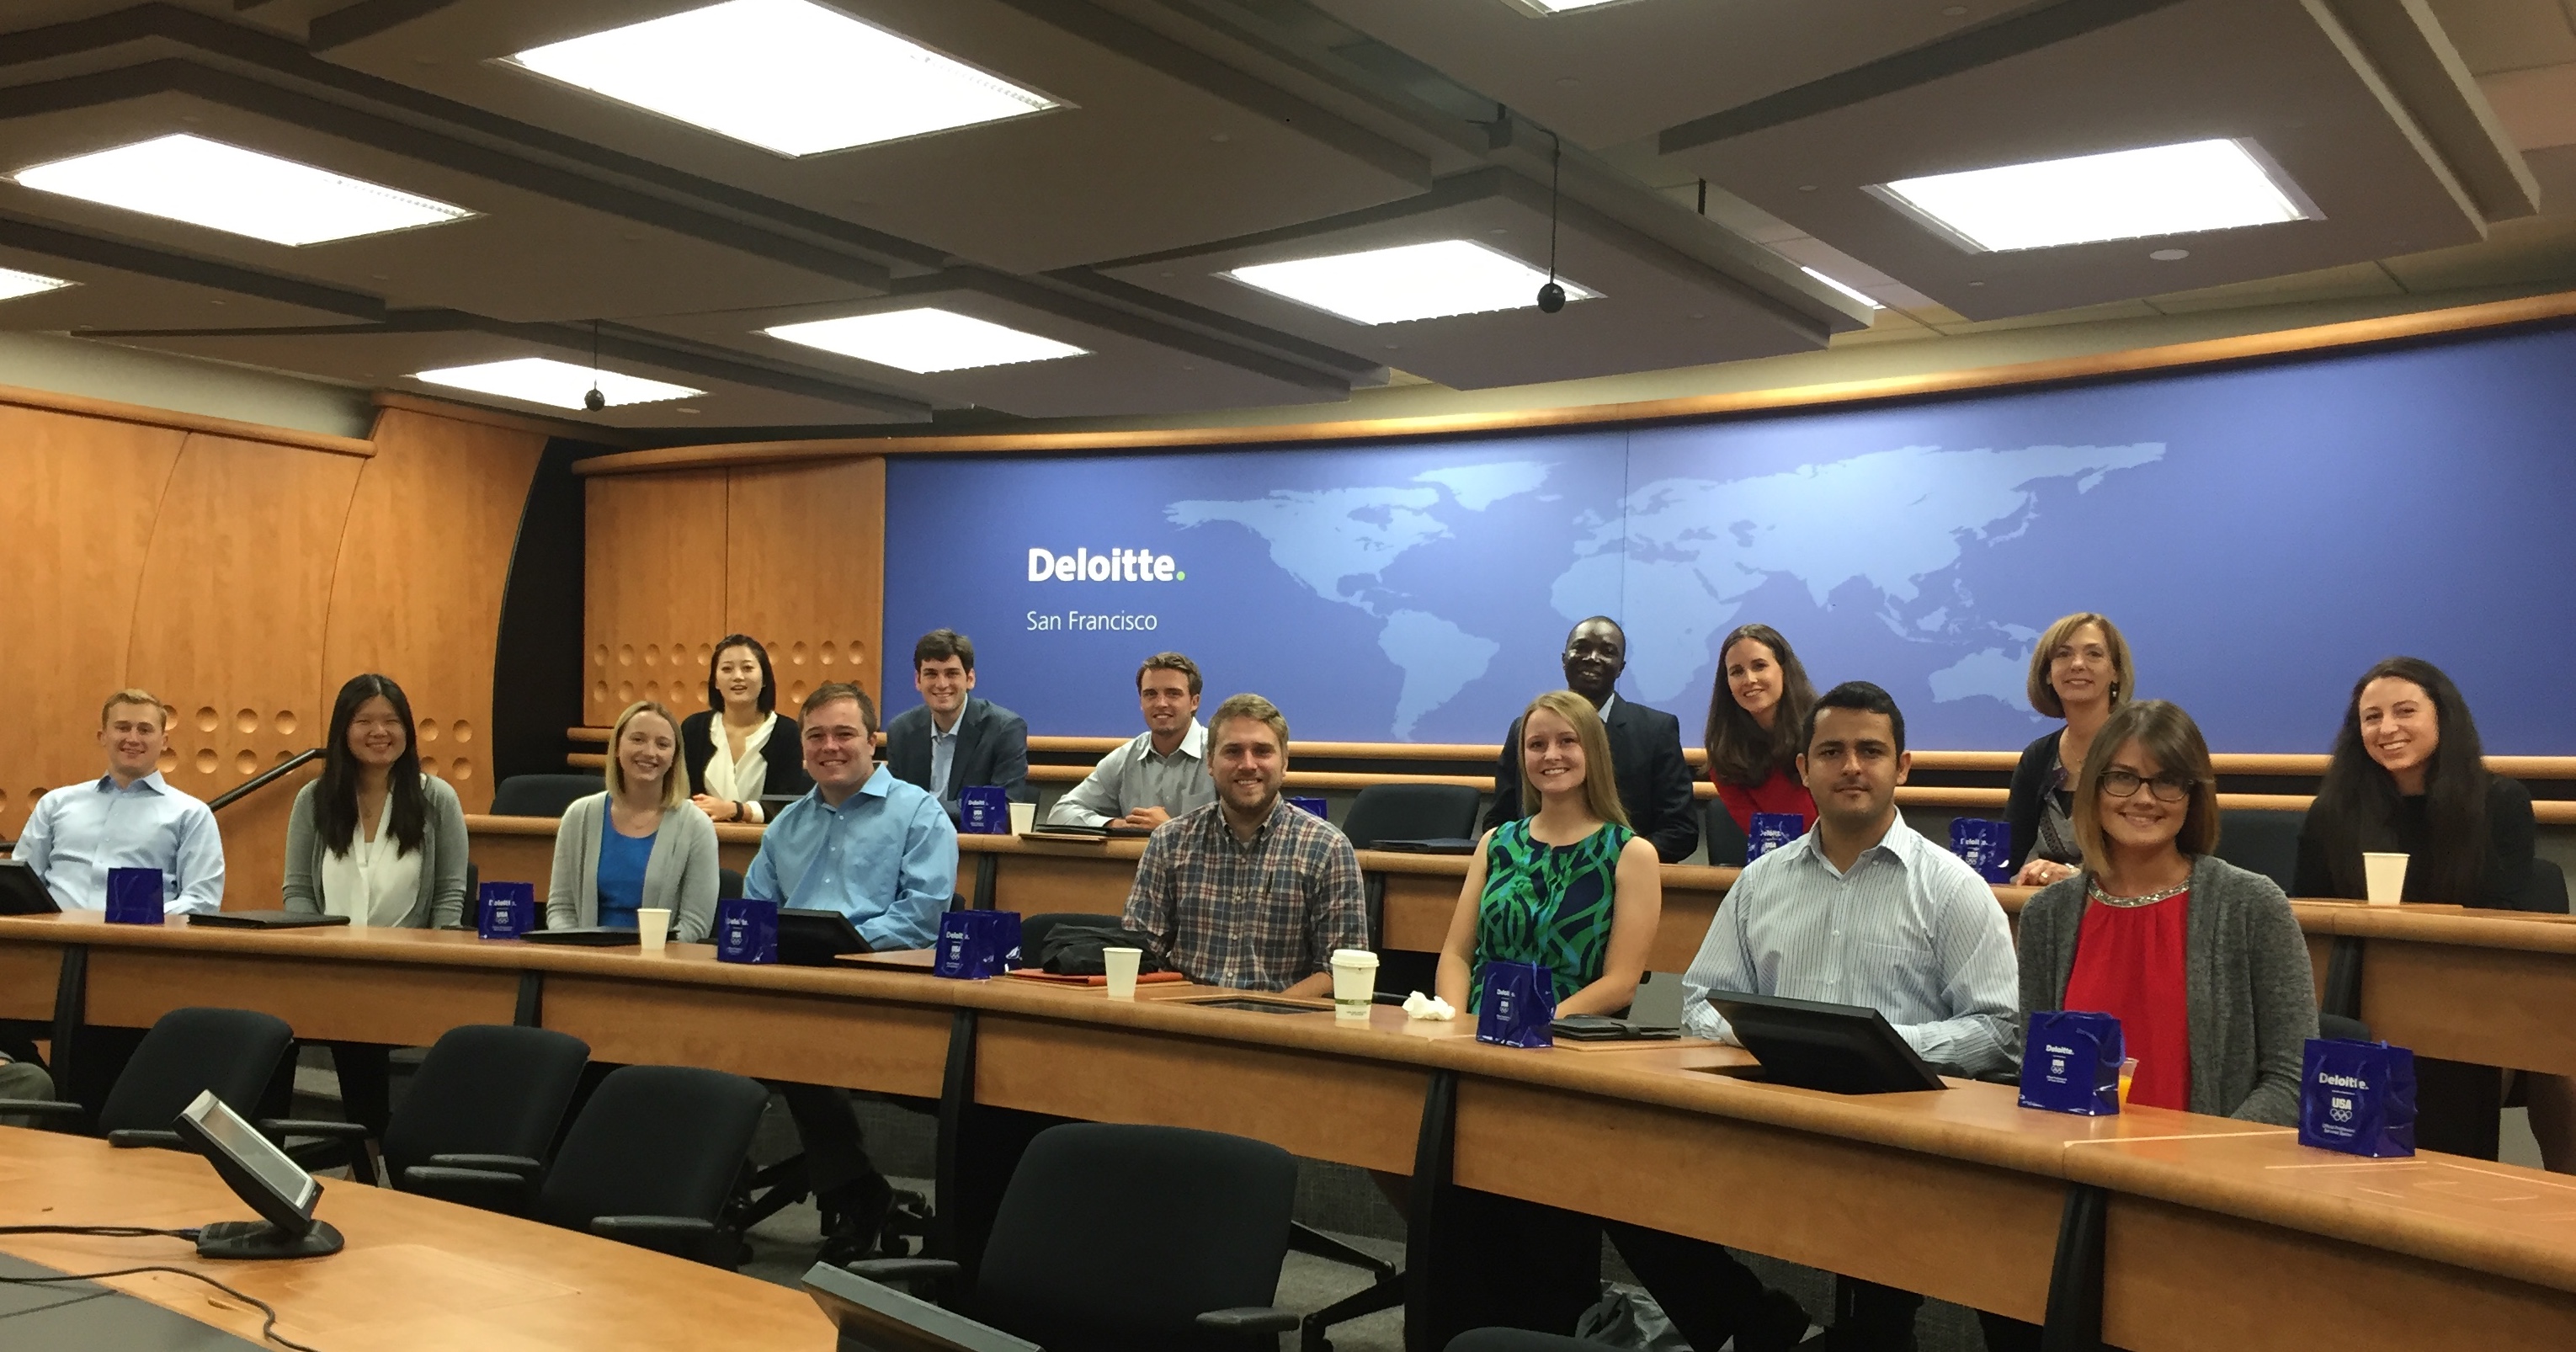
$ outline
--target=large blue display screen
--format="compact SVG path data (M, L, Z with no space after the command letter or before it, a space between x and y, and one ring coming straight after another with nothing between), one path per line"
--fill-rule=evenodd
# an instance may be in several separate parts
M2324 751L2358 672L2393 652L2430 658L2461 681L2492 752L2559 754L2576 747L2576 702L2561 694L2576 660L2562 592L2576 559L2576 331L2562 329L2089 385L1629 430L1464 439L1370 447L1015 458L899 456L888 467L886 645L890 707L915 703L904 681L913 637L944 624L976 640L981 693L1019 711L1043 735L1127 735L1140 728L1131 677L1146 654L1177 648L1205 668L1210 698L1253 689L1280 703L1300 740L1495 742L1532 694L1561 683L1555 655L1570 624L1596 612L1620 619L1632 644L1622 695L1678 713L1693 744L1715 680L1716 642L1737 623L1771 623L1794 643L1819 687L1854 677L1884 684L1905 708L1916 747L2014 749L2049 725L2026 706L2023 679L2034 636L2061 613L2098 609L2122 626L2135 649L2140 691L2190 708L2220 751Z

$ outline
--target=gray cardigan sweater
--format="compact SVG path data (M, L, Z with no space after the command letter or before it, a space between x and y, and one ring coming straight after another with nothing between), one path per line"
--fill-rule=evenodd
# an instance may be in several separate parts
M2190 1027L2191 1111L2281 1125L2297 1125L2305 1041L2318 1035L2319 1026L2307 943L2280 888L2267 878L2205 855L2192 863L2185 942L2186 996ZM2082 873L2039 890L2022 909L2017 936L2023 1011L2060 1010L2074 962L2090 874Z
M642 906L672 910L680 942L702 942L712 929L719 879L718 844L713 824L706 814L686 803L664 812L648 859ZM608 814L609 796L605 791L575 801L564 813L557 832L547 904L547 928L558 929L596 926L598 922L597 869L602 830Z
M462 922L469 845L459 799L451 786L436 777L423 778L426 813L417 901L400 924L405 928L455 928ZM290 912L321 913L324 909L320 879L324 848L317 826L317 780L304 785L293 802L288 827L281 907Z

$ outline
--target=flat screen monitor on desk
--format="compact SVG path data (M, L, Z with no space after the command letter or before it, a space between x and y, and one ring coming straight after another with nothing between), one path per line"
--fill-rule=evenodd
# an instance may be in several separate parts
M1039 1346L833 1265L818 1263L804 1275L803 1282L812 1298L841 1333L841 1348L872 1352L1040 1352Z
M1862 1094L1946 1089L1938 1072L1924 1061L1875 1008L1719 991L1711 993L1710 1002L1727 1021L1739 1042L1759 1061L1762 1081L1844 1094Z

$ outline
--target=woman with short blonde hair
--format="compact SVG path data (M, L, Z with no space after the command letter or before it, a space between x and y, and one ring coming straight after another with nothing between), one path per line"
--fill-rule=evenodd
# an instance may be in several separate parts
M547 928L635 928L643 909L668 909L681 942L699 942L711 931L718 881L716 828L703 811L680 811L691 804L679 743L679 721L659 702L630 704L617 719L610 739L604 792L577 800L567 808L558 828L547 907Z
M2012 778L2006 810L2011 834L2010 862L2019 885L2040 886L2075 875L2082 852L2072 824L2077 797L2073 790L2086 765L2088 753L2103 722L2134 696L2136 679L2128 645L2116 626L2102 614L2081 611L2056 620L2033 646L2026 691L2032 708L2043 716L2065 720L2062 728L2042 735L2024 750Z
M1617 790L1606 730L1590 701L1567 689L1534 698L1519 721L1523 816L1486 832L1471 862L1440 958L1436 991L1462 1012L1473 1013L1481 998L1483 968L1491 961L1534 962L1550 969L1559 1014L1615 1014L1632 1001L1661 912L1659 861L1653 846L1630 827Z

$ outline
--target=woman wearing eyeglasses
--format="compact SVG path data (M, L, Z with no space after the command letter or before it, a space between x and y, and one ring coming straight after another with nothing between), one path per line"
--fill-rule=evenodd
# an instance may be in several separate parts
M2097 732L2074 795L2072 826L2083 861L2075 875L2035 893L2021 914L2018 935L2020 982L2024 1012L2066 1009L2109 1013L2120 1018L2128 1054L2139 1061L2129 1102L2282 1125L2297 1124L2304 1043L2317 1034L2318 1021L2307 945L2281 889L2267 878L2214 857L2219 831L2215 775L2202 733L2181 707L2158 700L2129 703L2110 715Z

